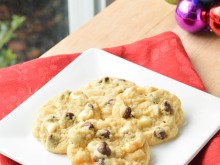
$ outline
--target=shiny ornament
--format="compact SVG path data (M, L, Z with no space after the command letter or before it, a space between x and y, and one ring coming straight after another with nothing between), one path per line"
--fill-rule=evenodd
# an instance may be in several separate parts
M215 6L217 7L213 7L210 9L209 16L209 25L212 31L216 34L220 36L220 6Z
M193 0L181 0L177 6L175 13L175 17L178 24L184 29L189 32L193 33L198 32L202 30L206 27L206 23L205 22L202 18L201 16L203 11L202 7L200 6L195 5L192 1Z
M176 4L174 5L178 4L180 0L167 0L165 1L171 4Z

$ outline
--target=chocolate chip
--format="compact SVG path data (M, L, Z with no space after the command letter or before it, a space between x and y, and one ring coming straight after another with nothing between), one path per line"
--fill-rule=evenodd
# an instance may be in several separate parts
M128 106L125 110L125 111L122 117L125 118L129 118L131 115L131 108L129 107Z
M110 137L110 131L106 129L102 129L104 130L100 130L97 132L98 136L102 137L103 138L109 139Z
M108 105L112 105L114 103L114 99L110 99L106 104Z
M53 134L49 135L48 139L50 140L53 139Z
M105 129L103 133L100 135L104 137L104 138L108 138L109 140L110 135L110 131L106 129Z
M109 81L109 77L106 77L104 78L104 82L108 82ZM103 81L103 80L101 80L97 83L102 83Z
M52 134L48 136L48 139L49 143L55 146L59 144L59 140L60 140L59 136Z
M92 129L94 129L94 127L92 123L90 122L86 122L82 125L85 127L89 127L87 128L91 130Z
M106 142L102 142L98 148L97 149L100 153L104 155L109 156L111 155L111 151L107 143Z
M173 110L171 106L168 101L164 101L163 104L165 108L166 109L164 109L166 113L171 114L173 114Z
M106 83L107 82L109 81L109 77L105 77L104 79Z
M74 118L74 114L70 112L67 112L65 116L66 119L72 120Z
M66 113L62 116L62 120L60 122L62 123L60 123L62 128L66 128L72 126L74 124L75 120L75 115L73 113L69 112Z
M157 127L154 132L154 136L158 139L162 140L166 138L167 135L166 134L165 130L163 128L159 127Z
M95 163L96 162L97 162L101 165L105 165L105 158L101 158L96 157L93 159Z
M89 108L94 109L94 106L92 104L88 103L88 107L91 107Z

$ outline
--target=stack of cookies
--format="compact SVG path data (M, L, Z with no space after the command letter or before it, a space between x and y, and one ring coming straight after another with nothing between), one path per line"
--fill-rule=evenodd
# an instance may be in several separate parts
M183 113L180 100L173 94L165 90L152 87L141 87L130 81L113 77L104 77L88 83L87 85L75 91L66 91L52 98L48 101L39 109L34 122L33 131L34 136L42 142L47 150L53 153L62 154L66 154L73 165L79 164L122 165L149 164L150 156L150 146L162 143L176 137L178 133L179 128L183 122Z

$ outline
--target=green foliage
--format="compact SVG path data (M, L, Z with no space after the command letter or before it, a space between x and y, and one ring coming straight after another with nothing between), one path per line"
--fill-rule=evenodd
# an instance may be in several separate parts
M16 56L12 51L11 49L4 49L0 50L0 68L4 68L4 67L12 65L16 63Z
M15 35L14 33L17 28L20 27L25 20L25 18L26 17L22 16L13 15L11 21L0 21L0 68L1 68L12 65L16 63L16 54L14 54L8 47L7 49L7 44Z

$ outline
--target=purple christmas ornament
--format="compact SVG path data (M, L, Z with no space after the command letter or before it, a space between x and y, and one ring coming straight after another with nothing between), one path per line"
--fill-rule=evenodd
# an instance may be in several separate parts
M176 9L175 16L177 23L184 29L189 32L194 33L198 32L202 30L206 27L206 23L202 17L201 16L201 15L203 11L201 6L197 5L196 5L191 1L193 0L181 0Z

